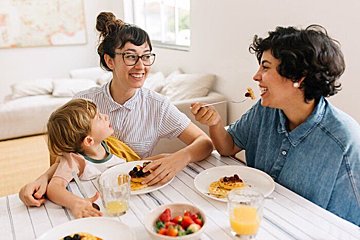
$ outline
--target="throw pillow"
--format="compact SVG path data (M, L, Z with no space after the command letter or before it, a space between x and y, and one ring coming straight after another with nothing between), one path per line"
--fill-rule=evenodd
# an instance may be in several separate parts
M86 90L93 87L98 86L93 80L89 79L70 79L66 78L64 79L54 79L53 82L53 91L52 95L56 97L71 97L75 94L80 91Z
M160 92L165 85L165 77L162 72L159 72L155 73L149 73L148 77L147 78L144 83L144 87L152 90L156 92Z
M101 77L104 73L108 72L99 67L92 67L88 68L83 68L71 70L69 74L70 76L70 78L89 79L90 79L96 82L100 76Z
M169 83L172 79L173 77L177 75L185 73L181 70L179 69L177 69L173 71L169 74L167 76L165 81L167 82L165 83Z
M11 85L12 94L11 97L12 99L29 96L38 95L44 95L51 94L51 93L53 89L52 83L52 79L38 79L33 81L14 83L16 84Z
M160 93L168 97L172 101L201 97L207 96L213 85L215 81L215 75L211 74L179 74L172 77L171 81L164 87Z
M102 85L108 82L112 79L113 75L112 72L107 72L103 73L97 80L97 84L99 85Z

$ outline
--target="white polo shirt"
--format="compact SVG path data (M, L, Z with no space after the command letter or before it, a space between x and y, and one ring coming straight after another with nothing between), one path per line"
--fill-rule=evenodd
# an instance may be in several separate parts
M191 121L186 115L181 112L164 96L145 88L141 88L137 90L133 97L122 105L115 102L111 96L109 88L111 81L101 87L97 87L77 93L75 97L89 99L93 101L97 106L99 112L109 115L114 131L114 136L124 142L138 154L142 158L150 156L157 142L162 138L170 138L178 137L189 125Z

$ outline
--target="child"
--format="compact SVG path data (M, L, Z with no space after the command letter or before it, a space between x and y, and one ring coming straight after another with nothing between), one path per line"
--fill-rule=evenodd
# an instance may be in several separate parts
M83 180L89 180L95 178L108 168L126 161L130 161L139 160L140 158L135 152L126 145L114 137L111 137L114 131L110 124L108 115L99 113L95 104L89 100L81 99L73 99L52 113L48 121L47 127L48 131L48 147L51 154L57 156L57 160L59 164L47 188L47 197L52 201L69 209L76 218L95 216L103 216L100 211L92 207L92 203L99 198L99 193L88 199L84 199L77 196L66 190L66 187L73 178L72 173L75 172Z

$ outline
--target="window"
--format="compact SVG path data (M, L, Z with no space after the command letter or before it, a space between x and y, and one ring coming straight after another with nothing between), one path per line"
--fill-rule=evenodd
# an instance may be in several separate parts
M190 0L124 0L124 12L125 22L134 23L148 32L154 46L187 50L190 46Z

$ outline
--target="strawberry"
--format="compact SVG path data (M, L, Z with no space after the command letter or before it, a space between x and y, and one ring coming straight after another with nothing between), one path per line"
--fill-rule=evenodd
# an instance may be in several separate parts
M196 214L191 213L190 216L193 221L196 221L194 220L198 219L198 215Z
M169 228L169 226L174 226L177 224L171 221L169 221L165 223L165 228Z
M183 217L179 215L175 217L171 220L173 223L180 224L181 224L181 223L183 219Z
M159 216L159 220L165 222L166 222L170 221L171 217L171 212L169 208L168 208L166 209L165 209L163 213Z
M183 220L181 224L181 226L185 229L190 225L194 223L194 222L191 218L190 216L185 216L184 215Z
M203 223L201 219L198 218L194 220L195 223L201 226L203 225Z
M191 212L189 211L185 211L184 214L184 216L189 216L190 217L191 216Z

